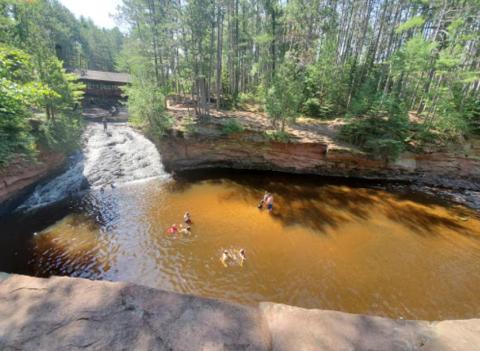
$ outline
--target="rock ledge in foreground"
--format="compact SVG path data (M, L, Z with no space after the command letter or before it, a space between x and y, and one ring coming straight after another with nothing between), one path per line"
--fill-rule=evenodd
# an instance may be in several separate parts
M17 275L11 275L0 282L0 350L75 350L79 349L98 350L269 350L271 342L269 333L264 319L256 308L196 297L172 293L131 284L106 282L64 277L54 277L46 279Z
M448 351L480 351L480 319L433 322L400 320L330 311L312 310L272 303L260 303L258 308L163 291L127 283L85 280L80 278L54 277L47 279L0 273L0 350L116 350L258 350L381 351Z

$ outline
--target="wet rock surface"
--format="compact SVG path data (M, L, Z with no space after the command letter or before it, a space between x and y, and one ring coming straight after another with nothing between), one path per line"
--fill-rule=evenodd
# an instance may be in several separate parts
M438 322L393 320L386 318L320 310L311 310L273 303L261 303L257 308L158 290L127 283L116 283L75 278L55 277L47 279L16 275L0 274L0 350L7 350L248 350L266 350L373 351L380 350L401 351L414 350L445 351L449 350L466 351L478 350L480 343L480 319L445 321Z

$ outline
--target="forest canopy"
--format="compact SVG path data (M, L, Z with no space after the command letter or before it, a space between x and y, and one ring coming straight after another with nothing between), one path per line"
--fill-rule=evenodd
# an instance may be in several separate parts
M29 81L15 77L4 77L3 89L12 89L12 84L25 84L39 88L35 102L23 97L22 113L12 113L9 118L22 119L15 132L3 128L2 133L29 133L27 119L38 109L43 109L50 124L69 116L81 97L80 88L65 70L73 67L128 72L132 74L132 84L126 91L133 96L128 106L135 120L143 120L160 133L171 124L164 110L168 96L189 96L205 106L196 110L200 115L209 113L209 103L219 109L241 108L245 101L262 107L280 133L300 115L321 119L343 118L344 122L340 137L372 153L394 158L415 141L417 145L430 141L457 141L480 132L480 48L480 0L474 0L288 0L195 0L181 1L159 0L123 0L115 15L124 30L99 28L89 19L77 18L56 0L0 0L0 44L28 62Z
M20 1L0 0L0 167L6 165L14 156L34 158L39 148L68 152L78 148L82 131L79 107L83 96L83 84L78 82L78 77L66 71L75 68L86 68L104 70L114 70L116 58L122 46L123 36L118 29L108 30L98 28L89 20L83 19L77 20L71 12L55 0Z
M299 114L325 119L339 117L352 118L341 134L345 139L373 152L400 153L404 148L411 128L417 129L413 138L436 138L450 140L462 135L480 131L479 102L479 71L480 2L476 0L393 0L291 0L287 1L219 0L168 1L164 0L124 0L118 16L131 28L119 61L121 68L130 70L138 81L147 80L160 87L163 93L200 96L203 84L209 99L216 100L217 109L237 106L248 99L264 104L274 121L281 119L292 121Z

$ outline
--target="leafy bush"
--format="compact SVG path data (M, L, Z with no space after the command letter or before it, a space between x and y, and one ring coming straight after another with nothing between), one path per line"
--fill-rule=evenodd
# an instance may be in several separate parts
M320 114L321 106L320 102L318 98L312 97L313 98L308 98L303 104L303 112L307 115L313 117L318 117Z
M223 133L230 135L231 134L239 133L244 131L244 128L242 124L237 120L233 118L231 118L227 120L223 127Z
M232 110L235 106L235 102L233 98L230 94L224 93L221 97L220 104L220 108L224 110Z
M304 113L308 116L313 117L324 118L328 118L332 116L334 112L334 106L331 102L325 101L321 102L318 98L314 97L312 98L308 98L303 104L302 109Z
M244 92L240 93L238 99L240 104L256 103L257 102L255 97L253 94L249 93L242 93Z
M187 117L183 118L182 123L182 128L185 136L189 137L190 136L194 134L196 130L196 123L193 117L189 115Z
M163 136L168 128L172 127L173 119L165 111L165 98L160 89L154 82L147 80L135 80L131 85L126 87L125 92L128 96L128 108L132 124L140 126L145 126L149 132L158 137Z
M281 142L288 142L290 139L290 134L284 131L280 131L276 130L278 131L269 131L265 132L265 136L266 136L268 140L272 141Z
M393 160L399 157L406 147L405 139L407 135L407 124L403 121L397 118L384 118L368 117L354 120L342 127L340 135L342 139L360 147L378 158Z
M402 104L395 99L388 96L383 96L378 99L372 104L365 117L352 120L341 128L340 138L355 145L359 146L364 150L381 159L393 160L399 157L402 152L406 149L409 123L406 111Z
M267 91L265 99L265 109L272 120L275 127L278 128L277 122L280 121L280 129L283 133L286 123L295 121L299 111L302 98L301 91L301 84L297 78L297 66L295 62L287 57L286 61L278 69L272 85Z
M470 99L465 102L465 113L466 121L472 134L475 134L480 135L480 100L476 99Z
M40 126L37 138L39 143L55 151L69 153L79 148L84 127L84 123L79 115L71 115L61 114L56 117L55 120L49 120Z
M5 166L14 154L19 154L31 156L35 153L35 145L27 119L31 115L30 108L33 103L36 90L36 86L31 82L33 79L33 72L31 64L29 63L30 57L23 51L4 46L0 46L0 166Z

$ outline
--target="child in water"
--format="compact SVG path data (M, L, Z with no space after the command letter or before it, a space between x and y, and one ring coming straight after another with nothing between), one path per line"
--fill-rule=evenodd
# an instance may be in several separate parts
M239 250L232 250L234 249L229 250L225 249L222 254L220 260L225 267L227 267L230 265L238 265L242 267L244 262L246 258L245 250L243 248Z
M225 267L229 267L228 266L227 262L230 260L230 256L228 250L224 250L221 256L220 260Z
M188 213L190 212L185 212L184 217L184 221L186 224L190 224L192 223L190 214Z
M263 206L267 200L269 195L269 192L267 191L265 191L265 193L263 197L260 201L257 207L260 209L264 207Z
M180 232L182 234L186 235L190 235L191 233L191 228L188 224L187 226L181 229Z
M243 262L246 260L246 256L245 251L242 247L242 250L241 248L239 252L240 260L240 266L243 266Z
M178 228L177 228L176 224L172 224L171 227L170 227L165 231L169 234L174 234L178 232Z

